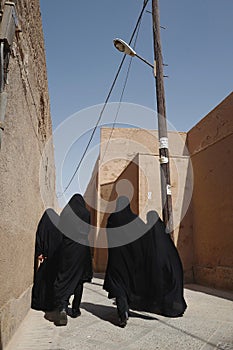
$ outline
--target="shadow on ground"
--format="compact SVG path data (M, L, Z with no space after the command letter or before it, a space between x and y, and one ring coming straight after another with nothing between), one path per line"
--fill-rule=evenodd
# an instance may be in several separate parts
M104 321L109 322L116 326L118 326L118 318L117 311L116 307L90 303L88 302L85 302L81 303L81 308L85 309L88 312ZM146 315L141 314L133 311L130 311L130 317L139 318L149 320L157 320L157 318Z

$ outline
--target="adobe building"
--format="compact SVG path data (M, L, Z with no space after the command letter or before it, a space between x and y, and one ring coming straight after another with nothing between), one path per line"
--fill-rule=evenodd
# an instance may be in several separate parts
M232 233L233 221L233 189L232 180L233 166L231 161L232 157L233 135L233 92L194 127L188 133L180 132L168 132L169 146L174 230L174 241L179 251L184 267L185 283L193 282L227 290L233 289L233 237ZM150 210L157 210L161 217L160 170L158 136L157 131L138 129L117 128L112 131L110 128L102 128L99 158L96 163L85 197L92 213L92 223L93 227L91 241L93 247L93 264L96 272L105 272L107 257L106 225L108 217L115 208L115 200L118 195L127 194L131 199L131 208L136 213L146 222L146 213Z
M93 176L85 194L85 198L91 209L93 221L92 225L97 227L95 233L92 233L92 239L96 248L93 250L94 258L94 269L99 272L105 271L107 259L107 245L105 228L109 214L115 209L115 200L118 195L127 194L131 199L131 208L136 213L146 222L146 216L148 211L155 210L161 215L162 211L161 204L160 177L159 148L158 134L157 131L129 128L117 128L112 131L110 128L101 128L101 134L100 153ZM170 166L171 164L171 184L173 195L172 200L175 231L174 236L175 241L186 241L186 249L182 252L186 261L186 279L192 281L192 262L193 258L192 245L192 231L190 228L190 220L181 228L179 225L181 216L187 215L192 193L192 169L190 165L190 159L186 145L186 133L169 132ZM109 135L111 135L111 139L109 143ZM186 194L183 193L186 187Z
M39 0L22 0L15 3L0 1L0 8L1 12L0 25L1 62L5 67L0 73L0 183L0 211L1 215L0 226L0 239L1 243L0 262L0 346L3 349L30 308L33 277L35 238L38 223L45 209L41 195L41 191L47 194L46 203L52 208L56 207L55 194L55 177L53 149L51 146L41 164L43 151L46 143L52 134L44 44L39 4Z

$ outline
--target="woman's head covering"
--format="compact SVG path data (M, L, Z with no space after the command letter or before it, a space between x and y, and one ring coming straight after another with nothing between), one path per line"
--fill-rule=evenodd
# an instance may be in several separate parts
M152 228L155 224L161 220L157 212L153 210L152 210L148 212L147 215L147 224L149 228Z
M130 202L129 198L125 196L121 196L117 198L115 212L111 214L108 220L109 225L112 225L112 227L119 227L123 226L128 223L134 220L137 216L136 214L135 214L131 211Z
M80 234L88 235L90 228L90 213L86 207L85 200L81 194L76 194L72 196L72 197L61 213L60 218L59 227L63 234L71 239L75 241L80 241Z
M59 241L61 234L58 229L59 217L59 215L52 208L48 208L44 213L38 225L36 236L35 254L37 258L40 254L42 254L47 257L52 254L57 241Z
M86 208L86 204L84 199L82 195L80 194L77 194L73 195L68 204L69 204L69 205L72 209L74 211L79 208L82 207Z
M122 196L118 197L118 198L116 202L116 207L115 212L121 212L125 210L126 211L131 211L129 198L125 196Z
M88 222L90 214L86 207L86 204L84 199L82 195L80 194L76 194L72 196L68 203L64 208L61 213L61 216L67 215L68 214L74 217L76 216L87 222Z
M115 212L110 215L108 219L107 226L108 246L111 247L121 246L129 243L134 241L138 238L142 236L146 231L146 227L142 220L137 215L133 213L130 207L130 201L128 197L124 196L120 196L116 202L116 208Z

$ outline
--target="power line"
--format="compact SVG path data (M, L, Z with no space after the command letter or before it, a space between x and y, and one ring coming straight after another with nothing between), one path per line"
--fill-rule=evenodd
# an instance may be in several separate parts
M103 107L100 113L100 115L94 128L91 135L87 145L79 162L77 167L76 167L75 171L72 176L69 182L65 188L63 192L59 197L63 195L67 190L72 182L77 173L84 158L90 145L95 133L107 104L114 86L119 74L122 67L123 63L125 59L125 54L121 62L114 80L110 90Z
M130 60L127 72L126 77L122 91L120 98L120 101L119 101L117 110L111 130L110 136L109 136L107 144L105 148L104 155L103 153L102 161L100 165L100 167L102 163L103 163L106 152L107 152L108 146L112 137L115 127L118 115L119 115L120 108L123 97L127 83L131 66L133 57L131 57ZM138 26L136 37L135 40L133 47L134 49L136 46L136 44L139 32L141 21L141 19Z
M124 55L118 68L116 75L112 84L109 92L105 101L99 117L93 130L89 140L81 158L70 180L64 190L59 196L60 197L66 192L73 180L76 175L85 156L93 138L101 119L114 87L122 67L125 59L126 55ZM140 13L135 27L130 39L129 43L130 45L132 41L136 32L141 21L141 19L147 4L149 0L144 0L144 3L142 9Z

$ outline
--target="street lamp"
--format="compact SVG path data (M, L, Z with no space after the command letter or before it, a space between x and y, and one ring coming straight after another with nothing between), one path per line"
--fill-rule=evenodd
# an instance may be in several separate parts
M137 57L152 68L154 69L154 65L153 65L142 57L137 54L135 50L130 47L125 41L119 38L117 38L113 40L114 45L119 51L128 55L132 57Z
M141 60L148 65L153 68L154 72L154 76L156 80L157 101L158 123L159 145L160 164L161 180L162 211L163 217L164 224L165 223L167 232L172 233L173 229L172 210L170 176L169 159L168 144L167 129L165 107L164 87L163 82L163 67L161 51L160 37L158 36L159 20L153 14L154 24L153 22L154 36L155 58L155 65L153 65L146 60L142 57L137 54L135 50L130 47L124 40L117 38L113 40L114 45L119 51L132 57L137 57ZM152 7L153 13L155 13L155 9L156 8ZM158 16L158 12L156 12L156 16ZM157 52L157 48L158 49L160 53Z

